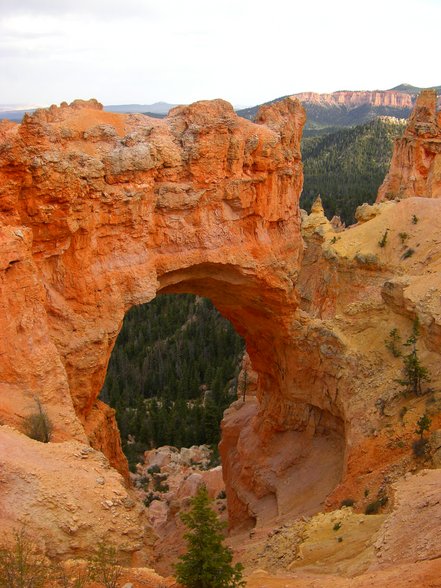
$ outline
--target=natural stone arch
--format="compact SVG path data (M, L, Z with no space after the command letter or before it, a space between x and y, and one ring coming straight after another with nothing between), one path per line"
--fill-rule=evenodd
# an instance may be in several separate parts
M305 431L309 439L322 427L342 432L342 409L323 396L320 385L299 388L301 346L292 345L295 332L304 333L306 324L297 313L299 298L296 287L303 250L298 203L302 182L300 139L305 112L297 101L288 99L261 110L255 124L237 117L229 104L219 100L175 108L163 122L139 115L116 115L104 112L96 102L66 104L27 116L20 126L5 122L0 126L1 154L2 267L5 288L4 307L8 314L7 331L12 325L21 336L17 350L5 346L2 378L4 392L13 394L21 407L36 390L56 425L55 440L88 437L93 446L102 450L120 471L127 472L111 410L96 400L104 380L108 359L126 311L135 304L148 302L159 292L192 292L209 297L245 338L253 365L259 376L260 413L253 426L261 440L287 430ZM11 301L17 290L24 294L15 306Z

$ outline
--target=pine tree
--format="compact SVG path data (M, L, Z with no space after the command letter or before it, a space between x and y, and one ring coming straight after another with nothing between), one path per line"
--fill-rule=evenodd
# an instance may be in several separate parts
M222 532L223 525L218 519L216 513L212 510L206 486L201 486L191 503L191 509L186 513L181 513L181 519L189 530L184 536L188 547L187 553L180 557L180 561L176 566L176 580L188 588L234 588L244 586L246 582L242 581L242 564L232 565L232 552L222 544L223 539Z
M388 339L385 340L385 344L386 348L390 351L394 357L398 357L402 356L401 345L401 337L399 333L397 328L395 328L390 331Z
M430 380L428 369L422 365L417 353L417 343L420 332L419 327L419 321L417 317L413 324L412 334L404 345L411 348L411 352L403 357L403 370L404 378L398 381L401 385L406 387L408 391L412 392L415 396L419 396L423 395L422 384L424 381L429 382Z
M416 434L420 435L420 439L422 440L426 431L429 431L432 421L428 415L426 414L425 414L421 416L417 422L417 428L415 431Z

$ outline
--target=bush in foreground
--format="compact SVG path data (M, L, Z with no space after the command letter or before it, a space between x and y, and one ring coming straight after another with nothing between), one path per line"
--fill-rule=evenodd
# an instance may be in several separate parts
M37 407L37 411L24 418L24 431L27 436L37 441L47 443L51 440L53 428L53 425L46 412L42 406L40 401L37 397L36 401Z
M14 531L15 544L11 547L0 547L0 588L43 588L46 582L49 578L49 569L46 561L43 555L37 551L36 546L27 534L24 529Z

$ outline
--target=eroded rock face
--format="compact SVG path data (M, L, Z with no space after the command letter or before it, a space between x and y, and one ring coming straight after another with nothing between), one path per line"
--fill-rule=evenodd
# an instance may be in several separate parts
M437 198L441 196L441 112L437 112L437 98L435 90L425 90L419 96L402 138L396 140L390 169L378 193L377 202L388 200L417 196L429 198Z
M133 305L146 302L160 292L192 292L209 297L246 339L252 364L259 376L259 397L281 395L286 386L280 377L292 315L298 304L294 283L302 255L298 201L303 181L299 145L305 113L297 101L289 99L260 111L257 125L237 117L229 104L220 100L175 108L163 122L140 115L120 115L104 112L96 101L64 104L26 116L21 126L4 121L0 126L0 179L2 312L1 421L23 429L23 420L39 400L54 424L53 442L75 438L103 451L114 466L127 475L127 466L119 444L112 411L96 401L104 380L109 356L126 311ZM284 420L279 403L265 402L265 427L269 430ZM310 419L306 413L296 419L305 427Z
M107 427L95 402L103 381L108 358L125 312L131 305L151 300L159 291L192 290L208 295L235 324L240 332L250 337L255 328L249 321L263 291L268 291L267 320L275 313L274 303L280 297L295 305L291 281L284 270L288 259L296 268L300 258L298 198L302 183L299 143L304 114L300 104L291 100L262 112L259 126L238 118L229 104L220 100L174 109L164 122L139 115L116 115L104 112L96 101L65 104L27 116L21 125L1 124L1 197L5 326L3 372L4 397L14 396L14 406L38 394L56 424L55 439L82 434L71 407L97 446L106 450L103 431ZM52 413L67 404L64 419ZM120 458L115 451L106 451L117 465ZM13 410L4 410L5 419L13 418ZM15 299L7 307L10 291ZM33 365L41 355L41 367Z
M163 122L139 115L117 115L103 112L97 102L64 105L26 117L22 125L0 124L0 251L2 320L0 409L2 422L22 430L24 417L35 409L37 398L55 425L53 439L59 446L90 441L123 473L127 473L111 411L96 400L103 382L108 359L126 311L134 304L147 302L160 292L190 292L209 297L246 339L256 393L239 399L226 413L221 447L230 523L237 529L264 528L267 523L338 506L343 499L352 498L360 509L379 496L393 502L393 483L410 470L422 467L411 452L417 417L428 410L435 430L441 429L439 343L441 339L439 236L441 229L441 200L419 197L381 204L359 216L364 222L343 231L326 221L318 203L312 216L304 219L302 236L298 203L302 182L299 140L305 113L297 101L287 100L261 110L257 125L236 117L230 105L220 100L174 109ZM406 340L416 315L421 321L420 359L430 372L434 391L426 407L426 397L404 399L401 390L392 384L401 374L402 360L392 355L383 342L395 327ZM45 533L39 510L29 508L29 524ZM56 473L63 479L62 459Z
M72 557L88 558L99 541L118 549L123 560L130 564L132 553L146 547L148 535L145 530L143 507L133 499L133 494L125 488L123 477L111 467L103 454L77 441L52 444L39 443L9 427L3 425L0 429L0 446L1 464L0 469L2 542L16 530L22 528L34 539L40 549L52 558L61 559Z
M306 92L293 95L302 102L308 102L323 105L343 105L349 107L359 106L363 104L369 104L373 106L388 106L402 108L411 108L413 105L413 97L408 93L390 90L384 91L341 91L321 94L312 92Z

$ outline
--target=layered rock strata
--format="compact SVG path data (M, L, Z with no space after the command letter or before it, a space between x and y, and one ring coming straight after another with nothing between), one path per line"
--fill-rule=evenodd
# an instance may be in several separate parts
M387 106L401 108L412 108L414 101L413 96L409 93L392 90L384 91L340 91L322 94L311 92L303 92L292 96L303 102L322 105L335 106L337 105L349 107L356 107L364 104L368 104L374 106Z

